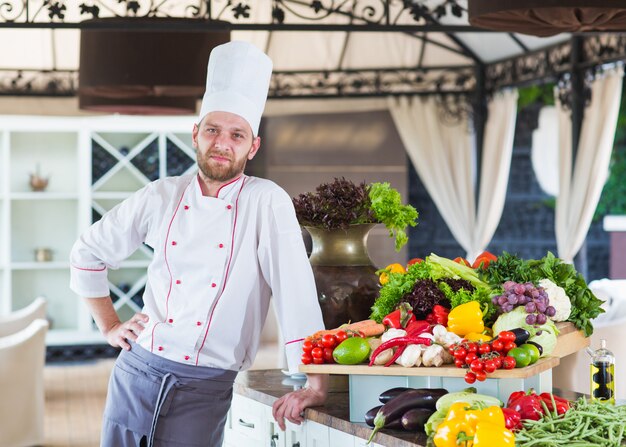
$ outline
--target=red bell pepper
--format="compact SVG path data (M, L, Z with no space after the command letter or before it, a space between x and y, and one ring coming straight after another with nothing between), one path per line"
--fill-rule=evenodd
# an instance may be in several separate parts
M404 329L411 322L416 320L416 317L413 315L411 306L406 302L400 304L397 309L392 312L384 317L382 323L386 326L396 329Z
M431 325L428 321L424 320L416 320L410 322L405 329L408 336L415 335L419 335L423 333L432 333L432 329Z
M554 399L554 403L556 407L556 411L558 415L565 414L570 408L570 404L568 400L552 394L545 392L540 394L541 399L543 400L547 407L550 412L554 411L553 399Z
M441 305L434 305L432 309L431 313L426 316L426 321L434 325L440 324L446 326L448 321L448 315L450 311L449 309Z
M541 397L538 395L532 389L527 392L521 391L515 392L511 394L507 403L507 407L519 412L522 419L539 420L544 414Z
M510 408L501 408L505 419L505 425L507 429L512 430L518 430L522 428L521 417L519 412Z

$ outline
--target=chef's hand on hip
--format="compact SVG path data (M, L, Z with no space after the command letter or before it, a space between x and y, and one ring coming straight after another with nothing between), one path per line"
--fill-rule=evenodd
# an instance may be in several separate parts
M273 404L272 413L281 430L285 430L285 419L299 426L304 420L304 410L309 407L323 405L326 401L328 385L328 377L320 375L309 375L309 386L289 393L281 397Z
M118 322L111 326L105 335L108 343L115 347L120 347L125 350L130 350L129 340L136 341L140 333L144 330L146 324L150 318L145 314L137 312L132 318L125 322L118 321Z

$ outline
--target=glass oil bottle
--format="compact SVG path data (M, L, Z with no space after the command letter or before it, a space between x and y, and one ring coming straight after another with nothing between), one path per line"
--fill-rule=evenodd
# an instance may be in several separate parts
M590 368L590 386L590 391L591 399L602 403L615 404L615 375L614 371L615 365L615 358L612 352L606 348L606 340L602 339L600 348L592 352L592 356Z

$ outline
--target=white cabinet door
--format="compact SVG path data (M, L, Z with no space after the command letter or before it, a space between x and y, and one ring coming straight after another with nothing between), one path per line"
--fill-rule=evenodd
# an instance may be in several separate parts
M355 443L355 438L353 435L335 429L329 428L329 445L332 447L354 447Z
M268 445L269 436L266 421L266 406L253 400L234 393L230 411L230 428L233 432L244 435L255 442L247 445Z
M312 421L306 421L306 431L307 447L330 447L329 436L329 427Z
M307 447L307 437L306 433L308 422L305 422L300 425L296 425L291 423L287 421L286 425L285 438L285 447Z
M382 445L375 443L373 443L367 444L367 440L359 438L360 437L355 437L354 440L354 447L383 447Z

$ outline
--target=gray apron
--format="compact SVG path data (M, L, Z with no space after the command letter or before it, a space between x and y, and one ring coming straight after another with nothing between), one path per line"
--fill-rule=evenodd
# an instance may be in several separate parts
M218 447L222 445L225 421L231 403L233 383L238 372L214 368L190 366L159 357L131 342L131 351L122 350L116 362L110 379L102 426L101 447L196 447Z

